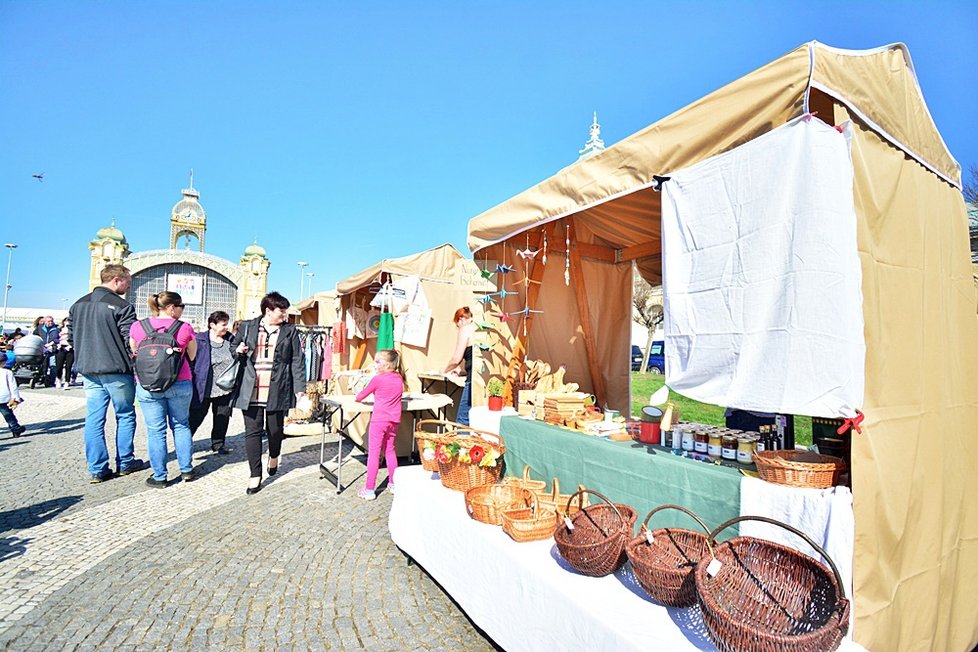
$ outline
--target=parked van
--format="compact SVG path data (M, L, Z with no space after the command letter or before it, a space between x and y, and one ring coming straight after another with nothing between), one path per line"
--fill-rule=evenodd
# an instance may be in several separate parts
M660 340L652 341L647 371L654 374L660 374L664 373L665 364L664 355L664 341ZM643 352L642 348L636 345L632 345L631 366L632 371L640 371L643 360Z

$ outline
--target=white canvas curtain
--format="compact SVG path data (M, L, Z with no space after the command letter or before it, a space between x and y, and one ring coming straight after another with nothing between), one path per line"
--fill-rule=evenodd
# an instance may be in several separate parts
M663 185L662 208L663 273L667 384L674 390L699 401L748 410L831 417L852 416L863 401L865 344L863 329L860 261L857 252L852 166L848 135L814 118L799 118L738 148L673 174Z

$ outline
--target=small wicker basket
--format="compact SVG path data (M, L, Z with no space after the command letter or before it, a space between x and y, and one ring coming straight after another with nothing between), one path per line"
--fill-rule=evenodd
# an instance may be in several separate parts
M517 509L526 505L526 500L523 490L518 487L508 485L494 484L473 487L465 492L465 499L466 509L471 518L481 522L493 525L502 525L502 512L506 510Z
M753 458L759 475L762 479L772 483L798 487L817 488L829 488L838 484L839 477L845 469L845 462L840 458L824 455L802 450L786 450L759 451Z
M702 520L690 511L677 505L663 505L652 510L640 526L639 535L626 543L625 550L637 580L653 600L666 606L689 607L696 603L696 593L693 572L700 559L706 554L709 529ZM689 515L699 524L703 532L679 528L663 528L648 530L647 526L653 514L666 509L676 509Z
M439 477L443 486L450 489L464 492L473 487L478 486L496 484L499 480L503 464L499 461L493 466L482 466L476 463L462 462L457 455L447 461L437 460ZM441 439L438 443L457 443L466 449L476 445L494 448L500 458L505 452L505 446L501 437L497 434L475 430L465 426L452 432L449 437Z
M624 550L625 542L630 539L637 515L634 509L624 504L613 504L607 497L595 491L585 489L572 494L567 505L567 511L574 498L589 493L599 497L604 502L584 508L572 518L566 516L553 535L561 556L580 573L595 577L606 576L621 567L626 558Z
M502 511L502 528L515 542L527 542L548 539L553 535L559 519L555 511L540 507L533 492L524 490L524 495L530 502L531 506Z
M453 432L459 428L466 428L468 427L451 421L434 419L424 419L416 423L414 437L423 469L430 472L438 472L438 462L432 454L429 459L425 457L424 450L429 443L437 445L441 439L452 436Z
M707 542L710 552L702 558L694 573L697 594L707 632L718 648L726 652L822 652L836 649L848 630L850 615L850 602L845 598L842 578L835 564L813 540L799 530L773 519L757 516L741 516L728 521L711 532ZM789 547L753 537L739 536L714 546L716 535L731 525L746 520L757 520L782 527L801 537L831 565L831 570L816 560Z
M530 469L529 465L525 465L523 470L522 477L506 477L503 481L504 484L517 486L522 489L533 491L538 493L546 489L546 481L530 480Z

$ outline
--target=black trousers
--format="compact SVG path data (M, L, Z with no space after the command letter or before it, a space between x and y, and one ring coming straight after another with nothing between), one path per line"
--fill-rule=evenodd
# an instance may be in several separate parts
M59 348L56 352L56 363L55 380L61 380L67 383L70 381L71 372L74 362L74 349L65 349Z
M269 456L275 458L280 456L283 436L285 411L266 411L264 406L251 405L243 413L245 425L245 446L252 478L260 478L262 474L261 464L262 446L262 435L267 432Z
M189 425L192 435L196 432L205 419L209 410L213 410L213 420L211 438L211 450L216 450L224 446L226 436L232 411L231 402L232 394L227 394L220 397L208 398L199 406L191 406L189 417Z

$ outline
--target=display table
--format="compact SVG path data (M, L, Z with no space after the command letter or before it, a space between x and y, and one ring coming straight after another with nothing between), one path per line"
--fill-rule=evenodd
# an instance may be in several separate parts
M417 376L421 384L422 392L429 392L436 383L443 383L443 393L453 399L458 392L464 388L465 381L465 377L454 374L446 374L438 372L428 372L424 373L418 373Z
M517 413L515 409L509 406L504 406L502 410L498 411L490 411L487 406L474 406L470 408L469 418L470 426L477 430L499 434L500 422L501 417L506 416L515 416Z
M388 519L392 541L426 570L493 641L509 652L524 650L715 650L707 637L698 608L667 608L653 603L634 580L628 565L613 575L598 579L577 574L562 560L552 539L528 543L515 543L500 528L472 520L466 514L463 494L443 487L418 465L398 468L397 489ZM844 640L840 650L862 650L859 646Z
M342 491L341 475L343 460L343 442L344 438L356 444L355 440L349 437L348 429L353 422L364 414L371 413L373 408L373 396L369 397L363 402L357 402L354 395L335 395L321 398L321 402L325 408L322 420L323 424L333 423L338 436L337 445L337 455L328 462L336 461L332 469L325 458L326 433L331 429L324 427L321 438L320 476L336 484L337 494ZM402 399L402 413L410 413L414 422L427 416L437 419L444 419L444 408L452 403L452 399L443 394L405 393Z
M580 484L605 494L612 500L632 506L638 513L639 522L655 507L665 504L677 504L694 511L711 529L740 514L740 474L738 469L678 457L663 449L657 449L635 441L617 442L518 417L509 416L501 418L500 433L505 443L506 475L519 476L527 463L531 468L531 478L549 481L556 476L559 480L562 493L569 494ZM653 517L652 526L695 528L695 521L677 511L669 510ZM722 539L736 535L737 529L735 525L724 532Z

